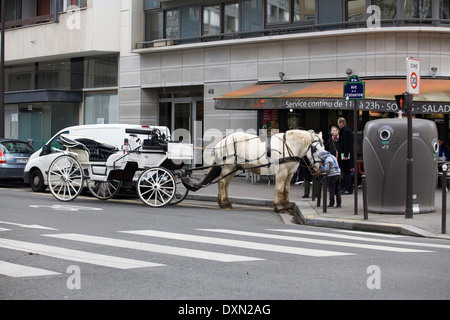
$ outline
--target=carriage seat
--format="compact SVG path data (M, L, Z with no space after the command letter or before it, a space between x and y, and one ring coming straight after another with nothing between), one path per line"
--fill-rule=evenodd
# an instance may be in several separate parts
M145 151L162 151L167 152L167 144L159 142L156 136L152 136L152 137L148 139L144 139L142 145L142 150Z
M79 138L75 141L82 143L86 148L89 152L89 160L93 162L106 162L109 156L117 152L119 150L113 146L91 139L85 138Z

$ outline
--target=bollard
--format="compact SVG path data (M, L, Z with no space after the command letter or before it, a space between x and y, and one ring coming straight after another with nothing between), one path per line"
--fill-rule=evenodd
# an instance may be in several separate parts
M326 213L327 211L327 176L325 173L323 176L322 182L323 204L323 213Z
M445 163L442 167L442 180L441 184L442 188L442 234L446 234L446 208L447 188L447 171L448 167Z
M362 179L363 197L363 208L364 220L368 220L368 214L367 201L367 197L366 180L366 176L364 175L362 175Z

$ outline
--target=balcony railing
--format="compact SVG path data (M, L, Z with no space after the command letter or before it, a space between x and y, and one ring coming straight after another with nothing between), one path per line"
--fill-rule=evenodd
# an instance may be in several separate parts
M5 22L5 28L8 29L19 27L23 26L32 25L48 22L54 22L55 20L55 15L53 14L48 14L46 15L32 17L18 20L10 21Z
M349 29L354 28L359 29L368 28L366 21L346 21L342 22L319 24L313 24L282 27L252 31L246 31L230 33L225 33L210 35L205 35L193 37L162 39L158 39L150 41L136 42L136 49L154 48L194 43L201 43L224 40L252 38L267 36L271 36L301 33L327 31ZM450 19L412 19L386 19L381 21L381 28L390 27L421 26L450 27Z

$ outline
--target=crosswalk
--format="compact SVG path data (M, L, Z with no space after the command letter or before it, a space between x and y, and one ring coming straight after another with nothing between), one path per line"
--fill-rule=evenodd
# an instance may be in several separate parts
M169 255L191 259L197 259L223 263L245 263L250 262L259 263L273 258L272 253L315 258L349 257L370 252L388 252L402 254L426 254L441 250L450 250L450 245L427 242L408 241L402 236L364 233L339 230L327 232L290 228L286 229L266 229L255 231L224 229L194 229L186 233L171 232L156 230L131 230L119 231L115 237L70 233L46 233L39 236L42 242L57 240L58 246L10 239L0 238L0 250L10 250L30 253L46 257L69 261L73 263L82 263L123 270L146 268L166 267L170 264L155 262L157 254ZM52 276L61 274L53 270L47 270L33 266L16 264L9 261L4 261L0 259L0 276L15 277L29 277ZM113 252L119 256L96 253L72 248L86 247L92 245L118 249ZM130 250L141 253L142 260L120 257L123 249ZM163 239L165 244L157 244ZM321 250L313 247L319 245ZM190 246L197 246L196 250ZM133 240L126 239L132 236ZM204 249L206 245L210 249Z

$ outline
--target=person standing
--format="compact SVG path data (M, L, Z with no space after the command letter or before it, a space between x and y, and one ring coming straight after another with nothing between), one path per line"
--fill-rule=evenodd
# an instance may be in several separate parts
M353 194L353 186L352 175L354 170L353 159L353 134L351 129L347 126L346 119L342 117L338 118L339 136L339 157L338 157L341 170L342 170L343 186L343 190L342 194Z
M331 131L331 136L325 145L325 149L328 151L338 159L339 157L339 128L336 126L332 126Z
M317 157L323 161L322 169L327 175L327 180L329 196L329 202L328 207L333 207L335 202L336 197L336 206L337 208L341 207L342 202L341 199L340 185L341 175L341 171L339 167L337 159L329 152L325 150L323 150L318 153Z

